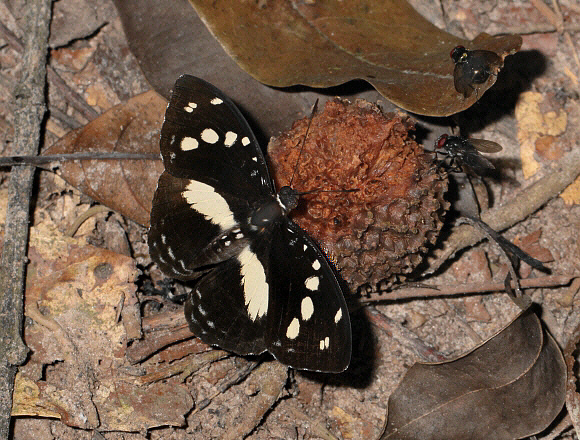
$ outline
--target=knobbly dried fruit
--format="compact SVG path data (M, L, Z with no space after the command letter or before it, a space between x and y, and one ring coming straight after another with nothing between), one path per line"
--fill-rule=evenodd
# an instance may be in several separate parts
M291 130L272 140L269 146L269 157L277 186L289 185L296 167L292 185L299 191L321 190L304 196L291 217L315 238L340 270L342 276L353 290L365 285L388 287L401 275L410 273L420 263L429 243L434 242L442 225L442 217L449 204L443 199L447 186L446 178L436 165L432 154L426 152L408 134L415 126L408 117L400 115L384 115L376 105L363 101L352 104L345 100L337 99L327 102L323 112L314 115L309 132L304 142L309 118L297 121ZM321 192L353 189L357 192Z

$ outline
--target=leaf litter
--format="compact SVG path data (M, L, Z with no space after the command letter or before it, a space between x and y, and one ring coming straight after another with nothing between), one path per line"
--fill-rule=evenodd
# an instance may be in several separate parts
M370 373L366 366L370 360L379 355L380 362L372 369L372 377L381 377L381 383L388 381L387 390L392 390L403 371L418 357L399 336L388 338L381 337L379 344L375 346L372 342L376 336L371 332L360 331L364 324L355 321L359 331L363 348L360 352L356 353L353 365L358 374L352 374L343 381L332 381L324 387L324 399L322 399L322 387L320 379L298 376L295 382L303 389L312 388L319 391L320 400L310 402L318 402L300 411L301 418L294 413L293 399L284 399L268 417L264 424L262 433L278 433L284 438L295 434L297 428L300 433L307 434L309 425L315 427L320 420L335 433L339 432L364 438L370 438L365 433L378 433L382 424L384 403L373 398L378 386L375 382L366 389L361 386L360 372ZM450 318L438 304L440 300L432 300L428 305L415 303L416 312L424 316L423 324L412 330L421 338L434 344L445 353L460 352L466 343L461 333L450 327ZM213 413L208 420L214 427L214 434L219 435L222 431L217 427L228 420L220 415L240 402L235 398L227 403L236 394L235 390L228 393L227 398L218 398L211 407ZM484 298L484 305L495 319L490 328L469 322L481 334L489 334L491 329L500 321L507 322L512 311L507 307L498 306ZM405 323L410 313L408 306L396 305L397 306L379 307L381 311L394 318L391 323L396 326ZM202 382L209 376L203 371L196 376L195 383L202 388L199 397L212 394ZM73 438L81 438L82 433L75 431L68 431L53 424L53 432L67 432ZM551 238L554 230L550 222L544 230L543 243ZM188 423L193 427L200 417L209 416L206 410ZM48 365L48 371L53 371L53 377L59 377L63 372ZM143 438L137 434L126 433L124 438ZM189 431L190 436L204 431L199 424L200 431L193 429ZM537 227L543 216L533 221L532 226ZM443 324L443 328L433 327L433 323L438 321ZM550 297L545 297L545 307L549 307ZM251 436L259 438L261 433L257 432ZM252 387L243 391L251 394ZM558 230L568 231L567 226ZM287 414L295 414L289 420ZM81 86L78 93L84 93ZM215 369L211 365L208 371ZM340 386L343 382L349 386ZM316 432L325 435L322 430ZM573 313L569 319L574 320ZM262 105L269 110L267 104ZM225 360L226 364L232 360Z

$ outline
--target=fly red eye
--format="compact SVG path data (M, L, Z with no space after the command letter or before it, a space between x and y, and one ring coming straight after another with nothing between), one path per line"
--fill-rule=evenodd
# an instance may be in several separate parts
M436 148L443 148L444 145L448 138L448 135L446 134L442 134L438 139L436 143Z

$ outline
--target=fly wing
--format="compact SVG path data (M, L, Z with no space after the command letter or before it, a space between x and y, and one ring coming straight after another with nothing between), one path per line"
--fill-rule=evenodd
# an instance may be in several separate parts
M467 140L479 151L486 153L496 153L503 150L501 145L495 142L483 139L477 139L471 138Z

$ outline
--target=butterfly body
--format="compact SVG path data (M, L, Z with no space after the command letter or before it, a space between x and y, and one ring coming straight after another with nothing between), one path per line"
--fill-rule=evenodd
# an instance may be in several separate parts
M464 99L468 97L477 89L474 85L485 84L491 75L496 75L503 64L502 59L495 52L484 50L469 50L462 46L457 46L451 51L450 56L455 64L454 73L454 84L456 91L464 95Z
M348 313L341 288L326 257L309 236L287 216L298 203L298 192L286 186L276 192L269 175L265 159L249 126L235 105L218 89L198 78L185 75L177 80L167 111L161 134L161 151L166 170L160 178L153 202L149 243L152 258L166 275L183 280L197 280L185 303L185 313L191 330L205 342L242 355L269 352L282 362L295 368L319 371L343 371L350 361L351 333Z

